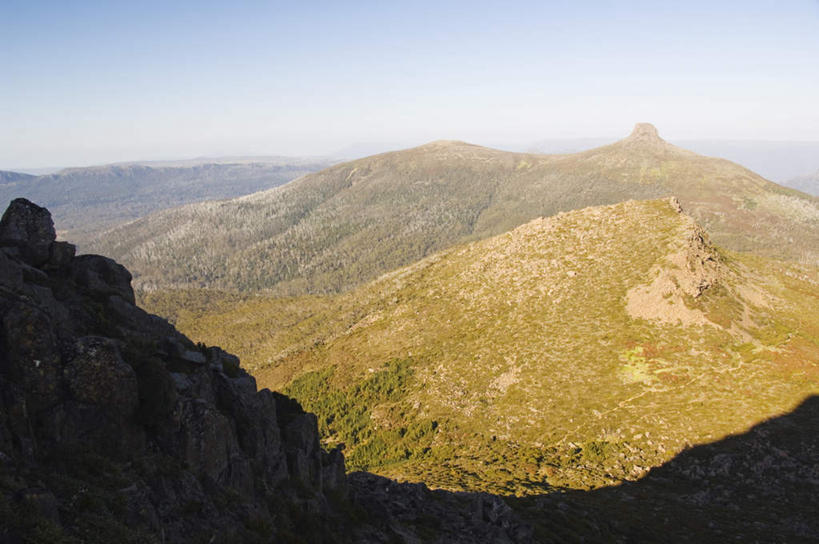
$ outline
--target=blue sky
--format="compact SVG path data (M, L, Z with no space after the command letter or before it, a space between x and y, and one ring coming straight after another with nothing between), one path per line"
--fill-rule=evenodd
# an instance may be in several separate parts
M819 140L819 0L719 2L346 2L75 1L0 0L0 168L75 165L127 160L238 154L328 154L357 142L419 143L444 137L488 144L536 141L551 138L625 136L636 121L652 121L667 138Z

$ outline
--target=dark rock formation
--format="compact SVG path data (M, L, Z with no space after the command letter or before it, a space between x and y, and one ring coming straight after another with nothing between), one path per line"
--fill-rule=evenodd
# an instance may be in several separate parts
M136 308L128 270L109 259L94 255L75 256L74 246L57 241L49 212L23 199L14 200L0 223L0 542L134 542L529 542L531 533L499 498L431 492L422 486L400 485L375 477L346 478L341 451L324 452L320 446L315 415L305 413L297 402L278 393L257 390L255 380L240 367L238 359L218 348L196 345L163 320Z
M35 205L24 199L17 199L12 202L0 221L0 244L5 247L14 249L18 252L24 262L33 266L40 266L49 260L51 245L56 238L53 222L47 209Z
M93 255L74 256L74 246L57 241L49 212L21 198L13 201L0 222L0 505L0 542L29 541L35 533L49 534L46 540L180 542L260 541L287 540L291 534L323 541L344 540L343 519L336 515L332 501L345 501L347 491L341 453L321 450L313 416L282 395L256 390L255 380L241 369L237 359L219 349L198 347L165 322L136 308L128 270L109 259Z

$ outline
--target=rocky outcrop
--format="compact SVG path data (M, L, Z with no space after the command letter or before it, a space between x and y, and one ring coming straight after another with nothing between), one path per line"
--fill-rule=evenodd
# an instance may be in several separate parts
M40 266L48 261L52 244L56 238L53 222L49 213L46 209L35 205L24 199L17 199L12 202L0 221L0 244L6 248L12 249L28 264L34 266Z
M109 259L94 255L75 256L74 246L57 241L49 212L23 199L13 201L0 223L0 518L18 520L2 524L0 542L28 541L33 533L47 531L51 540L175 542L283 541L303 530L317 541L345 541L344 520L337 515L331 500L346 501L346 480L341 452L326 453L320 448L315 419L292 400L266 390L257 392L255 380L240 368L238 359L219 349L195 345L167 323L136 308L128 270Z
M498 497L429 491L422 485L399 484L369 475L348 479L340 450L326 452L320 447L316 416L303 411L297 401L268 390L257 391L255 379L242 369L237 358L219 348L194 344L165 321L136 308L128 270L108 258L94 255L76 256L72 245L56 241L49 212L21 198L11 203L0 224L0 543L47 542L78 543L253 542L531 542L531 530Z
M721 278L727 273L718 250L712 245L706 232L689 216L685 214L678 199L672 196L669 200L669 206L682 217L668 254L652 268L648 275L652 281L634 287L628 291L625 302L627 311L631 317L655 320L671 324L694 325L714 325L700 309L689 307L685 300L695 300L707 290L719 284Z

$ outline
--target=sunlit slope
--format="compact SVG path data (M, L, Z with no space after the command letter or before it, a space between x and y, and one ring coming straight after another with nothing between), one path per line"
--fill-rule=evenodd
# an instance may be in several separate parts
M808 394L819 392L819 285L816 270L716 250L702 229L671 200L665 199L590 208L530 222L506 234L444 251L341 296L282 299L251 297L218 300L217 310L177 311L177 326L193 338L220 343L239 354L263 386L285 390L318 415L327 443L345 442L349 466L446 487L522 491L551 486L593 486L639 476L689 444L710 441L792 408ZM151 308L178 307L179 293L148 297Z
M638 125L631 136L617 143L578 154L552 156L504 152L459 142L436 142L412 149L383 154L338 165L305 177L283 187L234 200L187 206L155 214L110 232L92 248L125 263L133 271L137 288L194 287L251 290L270 288L283 295L340 292L453 245L497 235L538 217L588 206L674 195L721 245L814 264L819 256L819 201L815 198L774 184L729 161L699 156L664 142L651 125Z

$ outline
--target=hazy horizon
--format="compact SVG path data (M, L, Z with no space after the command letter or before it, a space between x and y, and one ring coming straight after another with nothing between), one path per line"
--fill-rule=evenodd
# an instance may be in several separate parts
M679 140L671 139L671 143L703 155L725 158L742 165L770 180L780 183L785 183L799 176L810 175L819 170L819 141L718 140ZM428 143L424 142L356 142L327 155L301 156L288 157L278 153L199 156L195 157L179 156L158 157L146 159L128 159L105 163L69 164L45 167L5 167L0 163L0 171L12 171L36 175L49 175L66 169L95 167L100 166L138 164L150 166L181 166L199 163L231 162L241 160L281 158L346 161L386 152L400 150ZM626 135L608 138L594 137L559 139L544 139L539 141L514 143L495 142L489 143L467 142L506 151L544 153L548 154L573 153L613 143Z
M450 2L443 5L425 2L408 7L361 2L352 5L251 2L236 6L205 2L118 4L99 2L5 2L0 10L7 34L0 55L0 169L31 169L124 162L239 155L339 156L339 151L367 143L415 145L438 139L456 139L492 146L524 146L547 140L623 138L637 121L653 122L666 140L819 142L819 112L814 103L819 90L819 31L819 2L804 0L783 5L773 2L688 3L669 8L642 1L625 10L614 1L578 5L523 2L512 4Z

